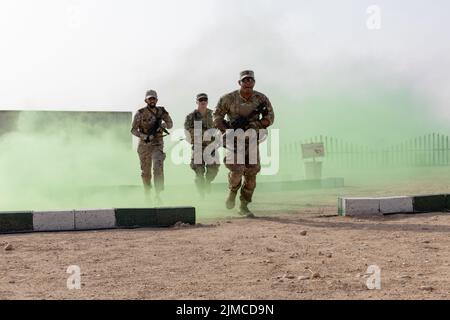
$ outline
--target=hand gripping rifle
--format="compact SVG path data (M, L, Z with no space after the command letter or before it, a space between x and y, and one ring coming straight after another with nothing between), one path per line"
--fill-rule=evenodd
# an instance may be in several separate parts
M148 143L153 140L158 132L161 131L163 132L163 137L168 135L170 134L166 129L161 126L162 122L162 120L160 117L156 118L156 119L155 123L149 131L147 135L147 138L143 141L146 143Z
M256 120L260 120L260 115L265 116L268 114L267 102L261 102L247 117L241 116L234 120L229 123L229 128L236 130L237 129L243 129L244 131L248 129L251 122Z
M241 116L230 122L226 123L225 122L227 129L232 129L234 130L241 129L245 131L249 129L250 127L251 122L255 121L255 120L259 121L260 119L261 114L263 117L267 115L269 111L268 112L267 103L265 102L261 102L247 117ZM226 133L222 135L223 142L223 146L226 146L226 142L227 138Z

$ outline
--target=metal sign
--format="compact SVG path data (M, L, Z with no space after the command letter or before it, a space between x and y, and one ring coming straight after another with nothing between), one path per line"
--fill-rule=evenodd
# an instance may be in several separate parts
M303 144L301 145L302 149L302 155L303 159L322 157L325 155L324 148L324 144L322 143L311 143L309 144Z

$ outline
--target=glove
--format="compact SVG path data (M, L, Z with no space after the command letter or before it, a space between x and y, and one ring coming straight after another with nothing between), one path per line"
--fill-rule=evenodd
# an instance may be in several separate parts
M224 120L221 120L223 121L217 123L216 128L220 130L223 135L226 131L226 130L230 128L230 126L228 122Z
M261 122L258 120L254 121L251 121L248 126L249 129L252 129L257 130L262 128Z
M270 121L267 119L264 118L259 121L262 129L264 129L270 126Z

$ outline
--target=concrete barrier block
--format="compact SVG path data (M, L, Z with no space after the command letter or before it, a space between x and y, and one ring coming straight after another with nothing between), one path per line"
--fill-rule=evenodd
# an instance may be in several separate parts
M64 231L75 230L74 210L69 211L38 211L33 212L33 225L34 231Z
M115 208L116 226L119 227L153 227L157 226L157 213L156 215L157 209L155 208Z
M341 211L343 216L350 216L371 215L380 214L380 200L375 198L342 198Z
M33 231L33 215L31 211L18 211L16 212L0 212L0 233L29 232Z
M186 223L194 225L196 222L195 207L161 207L163 208L158 208L157 213L157 223L159 227L166 227L171 226L178 222Z
M84 210L74 210L75 220L75 229L78 230L107 229L111 229L116 227L115 209L86 209Z
M444 194L440 195L430 195L414 196L413 199L414 212L441 212L446 210L446 196L447 195Z
M405 196L401 196L399 197L387 197L379 198L380 202L380 212L384 214L403 213L412 213L414 212L413 205L413 198L411 197Z
M117 227L167 227L173 225L179 221L185 223L195 224L195 207L162 207L160 208L133 208L115 209L116 223Z

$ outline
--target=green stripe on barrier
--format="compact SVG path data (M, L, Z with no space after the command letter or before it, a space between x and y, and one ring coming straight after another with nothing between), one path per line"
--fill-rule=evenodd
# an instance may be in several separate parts
M20 232L33 231L33 216L31 211L26 211L24 212L0 212L0 233Z
M445 211L446 205L446 195L427 195L423 196L415 196L413 200L414 212L438 212Z

